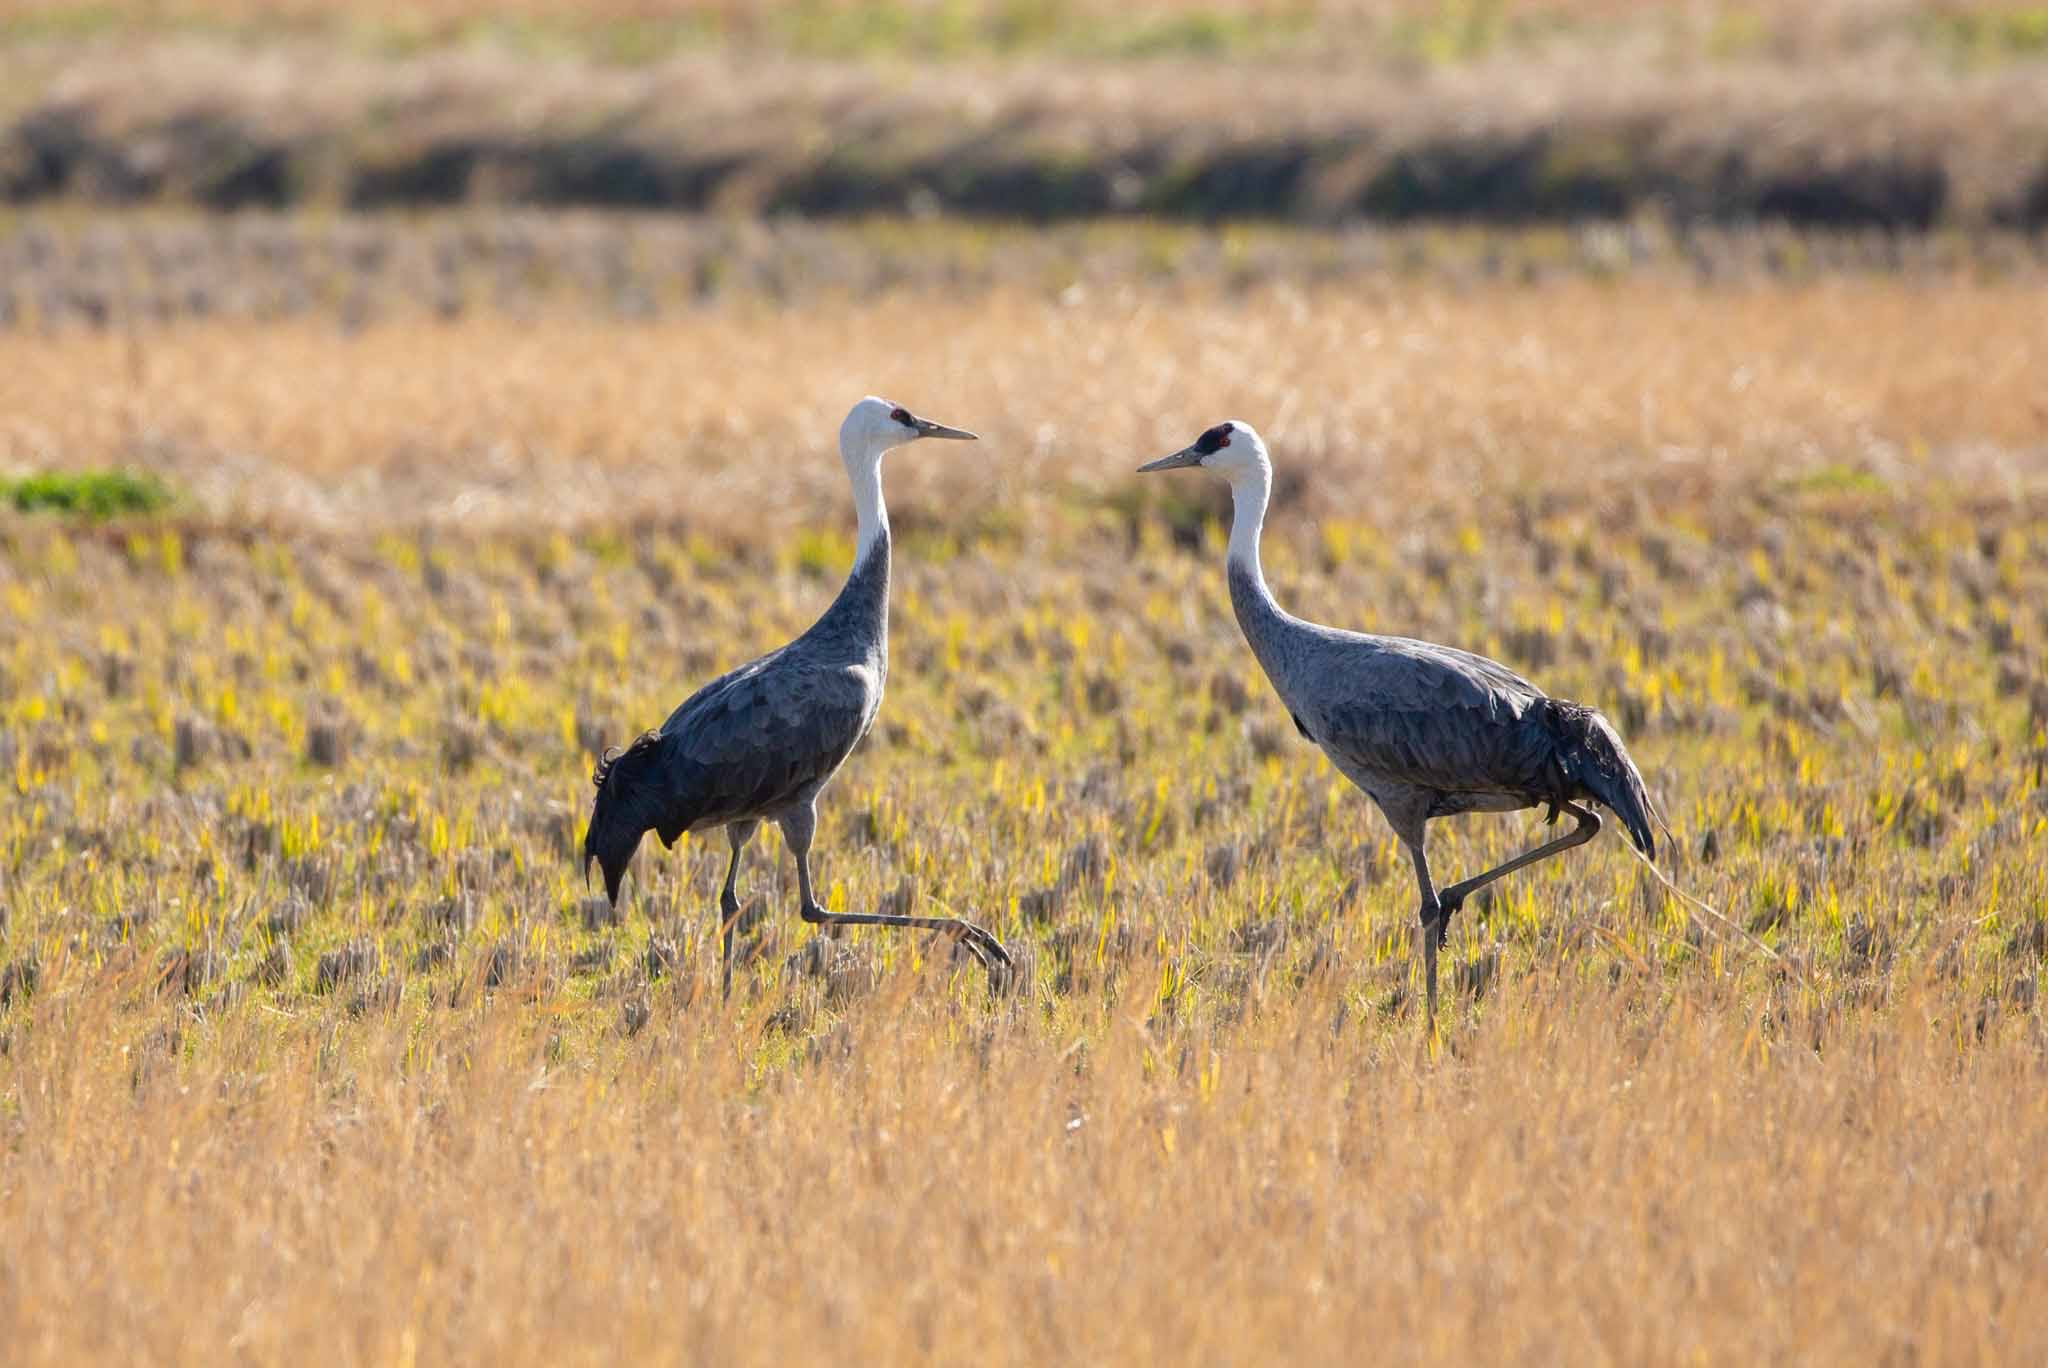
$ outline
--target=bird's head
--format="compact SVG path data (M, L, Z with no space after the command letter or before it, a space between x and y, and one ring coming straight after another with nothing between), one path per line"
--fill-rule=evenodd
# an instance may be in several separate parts
M887 450L924 438L960 440L978 440L974 433L940 424L918 417L905 408L878 397L868 396L854 405L843 422L840 431L841 452L849 466L859 463L878 463Z
M1216 471L1232 482L1261 471L1270 472L1270 461L1265 445L1256 430L1242 421L1231 420L1219 423L1207 429L1191 444L1172 454L1139 467L1139 474L1186 467L1202 467Z

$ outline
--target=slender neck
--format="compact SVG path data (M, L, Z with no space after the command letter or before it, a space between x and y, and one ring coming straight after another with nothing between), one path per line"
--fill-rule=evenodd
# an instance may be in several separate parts
M1230 569L1248 578L1262 590L1265 586L1259 552L1260 539L1271 492L1271 471L1263 465L1236 477L1232 482L1233 520L1227 555Z
M858 546L846 581L830 607L806 633L806 638L844 652L847 658L868 661L886 673L888 599L890 575L890 534L880 486L879 461L848 459L847 464L858 516Z
M1239 475L1233 482L1233 523L1227 559L1227 579L1233 610L1251 650L1285 699L1285 642L1294 625L1291 618L1279 607L1265 581L1259 557L1259 541L1270 492L1270 472L1263 468Z
M847 462L858 522L857 548L855 559L856 568L863 563L878 540L885 538L888 532L888 517L881 484L881 461L877 459L851 460Z

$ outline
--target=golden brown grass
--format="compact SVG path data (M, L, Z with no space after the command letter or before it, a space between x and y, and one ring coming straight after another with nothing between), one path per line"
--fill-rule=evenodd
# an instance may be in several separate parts
M1417 497L1475 510L1484 491L1640 489L1649 501L1702 496L1836 466L1891 485L1944 476L1995 489L2036 479L2048 416L2038 379L2048 368L2039 276L1986 282L1846 276L1782 288L1719 289L1661 276L1487 289L1382 276L1223 293L1202 289L920 291L867 301L824 296L787 311L752 298L623 327L571 311L543 322L489 314L455 323L404 321L347 334L323 319L127 331L0 334L0 468L140 463L172 473L212 508L334 521L614 522L656 515L701 528L786 535L844 507L842 478L828 441L850 396L877 391L977 426L987 446L903 460L891 477L899 506L973 516L1075 490L1091 501L1129 490L1128 469L1225 414L1256 422L1303 473L1311 509L1382 521Z
M194 1060L142 1081L106 989L59 1007L7 1064L22 1091L10 1122L0 1314L20 1363L80 1359L418 1361L1163 1360L1650 1360L2032 1362L2048 1347L2048 1323L2034 1294L2044 1228L2037 1157L2048 1140L2040 1035L1959 1041L1920 989L1837 1036L1827 1054L1771 1040L1757 1015L1703 973L1677 989L1613 988L1575 976L1515 984L1434 1063L1421 1057L1413 1022L1376 1047L1341 1025L1341 983L1277 992L1230 1030L1147 1029L1137 1001L1069 1033L951 996L931 977L901 979L859 1006L795 1064L754 1065L762 1012L671 1007L643 1034L550 1062L546 1015L523 1003L401 1013L369 1024L245 1011L187 1034Z
M2048 682L2039 284L1867 276L1724 289L1631 275L1520 288L1361 276L1339 287L1050 289L730 303L634 326L571 308L455 322L208 324L0 337L0 466L145 464L187 489L182 515L98 526L0 515L0 1333L13 1361L848 1360L2039 1360L2048 1044L2037 988L2048 940ZM1382 824L1290 729L1235 635L1216 562L1215 490L1127 473L1226 413L1261 424L1284 471L1267 561L1283 599L1306 615L1484 649L1618 718L1675 828L1664 863L1729 923L1665 898L1613 838L1509 880L1456 928L1442 1039L1430 1043L1413 1004L1410 879ZM588 902L573 860L591 748L651 723L709 671L784 639L823 606L851 550L831 427L849 398L871 387L983 431L980 446L890 458L901 550L885 714L826 801L817 864L828 902L960 911L994 926L1024 966L1002 998L938 944L864 933L821 945L795 920L787 859L757 846L735 998L718 1003L709 919L723 846L642 850L621 925ZM1432 855L1448 871L1500 857L1539 829L1526 816L1446 825Z

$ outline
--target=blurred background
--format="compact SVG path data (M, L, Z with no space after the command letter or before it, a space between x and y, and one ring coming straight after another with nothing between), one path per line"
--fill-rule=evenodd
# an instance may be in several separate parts
M871 328L901 308L841 321L863 359L815 375L824 395L742 392L816 346L821 362L847 353L789 311L940 292L1003 335L1130 356L1149 303L1280 286L1333 302L1425 283L1463 289L1572 280L1680 281L1692 286L1847 277L2031 278L2048 216L2048 6L2005 0L1709 0L1653 6L1606 0L1051 0L910 0L747 5L706 0L433 0L415 5L358 0L6 0L0 32L0 330L125 339L117 357L18 355L0 389L0 478L106 465L164 471L205 507L281 507L334 521L374 512L591 518L637 505L625 467L676 466L734 441L807 452L847 397L889 383L930 394L941 371L987 379L995 358L870 365L934 334ZM204 405L179 358L214 350L152 344L156 324L305 321L350 335L382 322L575 318L591 326L713 320L754 305L786 311L743 380L651 403L629 433L508 428L509 411L458 435L422 411L411 432L340 435L362 416L314 413L312 392L285 381L265 391L297 418L256 423L247 397ZM1092 433L1142 451L1243 401L1303 447L1339 458L1368 440L1337 397L1168 346L1175 375L1149 391L1163 405L1206 393L1202 412L1148 423L1092 406ZM423 353L453 366L418 402L477 393L461 368L495 355L497 398L562 415L591 398L537 397L501 338L452 340L466 361L393 333L376 349L292 363L376 392L379 365L413 377ZM1048 457L1075 428L1011 385L1005 435ZM1587 358L1585 383L1617 387L1616 413L1640 408L1641 380ZM1621 438L1699 453L1707 437L1642 428ZM561 343L517 334L551 385ZM1556 459L1526 426L1501 452ZM378 471L350 503L336 478L341 469ZM1712 405L1693 394L1653 403L1659 413ZM1359 345L1349 321L1313 347ZM1496 375L1465 391L1483 405L1507 380ZM745 347L720 324L719 358Z
M1894 228L2037 227L2048 214L2048 7L2009 0L1713 0L1648 6L1611 0L908 0L747 5L706 0L427 0L416 5L357 0L8 0L0 74L0 198L12 203L347 211L462 205L597 207L749 215L953 214L1046 221L1107 215L1324 224L1424 219L1532 223L1633 217Z

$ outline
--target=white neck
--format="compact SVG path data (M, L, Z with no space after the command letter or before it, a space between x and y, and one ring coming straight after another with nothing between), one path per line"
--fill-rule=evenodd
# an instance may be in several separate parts
M848 459L847 465L858 521L858 533L855 565L862 564L877 540L888 531L888 520L881 482L881 462L879 457Z
M1246 571L1257 583L1264 584L1259 552L1261 532L1270 497L1271 483L1270 467L1261 464L1232 478L1233 520L1228 549L1228 563Z

